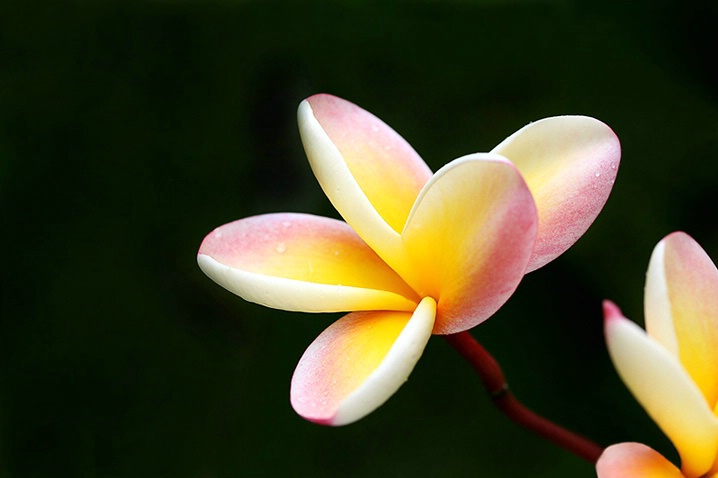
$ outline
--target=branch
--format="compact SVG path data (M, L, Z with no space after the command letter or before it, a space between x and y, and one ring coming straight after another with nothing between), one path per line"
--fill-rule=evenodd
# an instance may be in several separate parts
M538 415L526 407L513 396L510 391L502 370L494 358L465 330L459 333L445 336L446 341L466 360L470 363L479 376L494 404L508 417L515 422L581 458L595 465L603 450L599 445L556 424Z

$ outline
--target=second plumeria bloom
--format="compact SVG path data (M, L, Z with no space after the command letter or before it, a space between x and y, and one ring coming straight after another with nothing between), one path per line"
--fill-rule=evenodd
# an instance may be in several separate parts
M635 397L673 443L680 455L682 466L680 470L657 452L640 443L623 443L609 447L598 461L597 468L599 478L629 478L647 476L662 478L718 478L718 270L703 249L688 234L676 232L663 239L654 250L648 268L645 292L645 331L624 317L614 304L607 302L604 307L606 336L609 352L619 374Z
M316 95L302 102L298 112L300 134L313 171L323 189L346 222L304 214L271 214L247 218L219 227L204 239L197 258L203 271L220 285L252 302L290 311L325 312L353 311L326 329L310 346L301 359L292 379L291 402L297 412L310 421L337 426L355 421L377 408L403 384L417 361L431 335L464 332L488 318L509 298L527 270L534 270L560 255L584 233L608 199L621 157L617 138L607 126L592 118L572 116L550 118L530 124L502 142L492 152L473 154L454 160L434 174L405 140L375 116L347 101L328 95Z

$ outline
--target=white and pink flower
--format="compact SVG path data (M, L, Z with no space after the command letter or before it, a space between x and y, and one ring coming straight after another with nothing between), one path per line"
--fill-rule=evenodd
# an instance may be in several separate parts
M645 477L668 478L718 478L718 271L708 255L691 237L677 231L660 241L654 250L648 268L645 292L645 331L624 317L611 301L604 304L606 338L610 355L619 374L629 389L678 450L681 460L680 470L656 451L640 443L620 443L606 449L596 465L599 478L624 478Z
M375 116L345 100L322 93L302 101L298 113L300 132L310 164L324 191L346 222L304 214L281 213L250 217L218 227L203 240L198 257L199 266L214 281L251 302L285 310L311 312L351 312L322 332L303 355L292 378L291 401L296 411L306 419L322 424L343 425L362 418L386 401L408 377L432 334L450 334L467 330L486 320L510 297L527 271L537 269L560 255L582 235L600 212L611 190L620 160L620 144L608 126L593 118L574 116L551 117L525 126L488 153L471 154L452 161L433 174L423 160L402 137Z

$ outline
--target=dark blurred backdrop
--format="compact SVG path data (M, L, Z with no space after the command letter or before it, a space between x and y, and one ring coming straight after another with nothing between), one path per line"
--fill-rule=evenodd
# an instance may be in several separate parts
M212 283L195 265L198 243L212 228L240 217L274 211L299 211L336 216L310 172L297 133L295 111L301 99L318 92L330 92L363 106L399 131L435 170L455 157L490 148L529 121L560 114L590 114L609 124L622 140L623 160L613 194L593 227L567 254L526 278L513 299L493 318L472 332L501 361L515 394L535 410L604 444L630 440L645 442L675 459L675 452L622 385L606 354L601 327L601 299L611 298L641 324L643 279L653 245L671 230L686 230L718 259L718 95L715 59L717 3L536 0L361 2L165 1L3 2L0 7L0 232L3 260L0 276L0 477L277 477L593 477L592 467L515 426L493 408L468 365L440 338L433 338L409 381L383 408L352 426L335 429L309 424L294 414L288 402L289 379L303 350L336 316L280 312L249 304Z

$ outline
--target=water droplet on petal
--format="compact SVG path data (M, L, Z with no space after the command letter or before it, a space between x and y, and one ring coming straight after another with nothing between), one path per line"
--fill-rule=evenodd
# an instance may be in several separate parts
M286 250L286 245L283 243L279 243L276 248L276 252L280 254L284 253Z
M598 172L594 175L597 177L600 177L600 174L602 173Z

